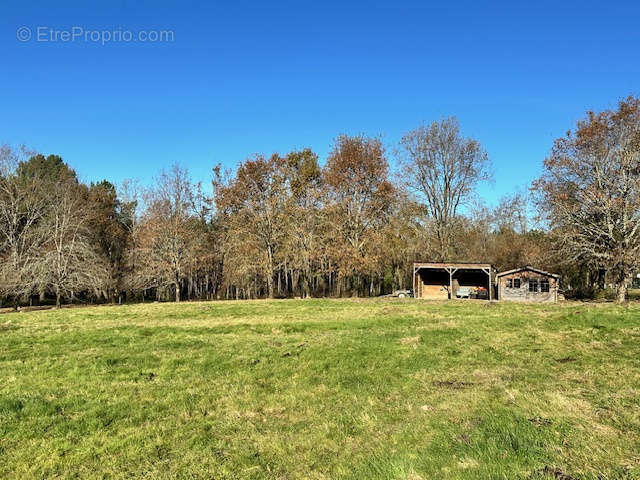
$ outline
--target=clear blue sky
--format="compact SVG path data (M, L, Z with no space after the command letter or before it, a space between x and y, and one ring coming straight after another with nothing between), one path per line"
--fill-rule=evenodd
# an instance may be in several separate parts
M0 143L26 144L42 152L60 154L86 180L138 178L145 182L176 161L188 167L194 176L209 182L211 167L219 161L230 168L254 153L284 152L309 146L324 160L337 133L381 134L391 151L404 131L448 115L458 116L465 134L477 138L487 149L495 165L495 184L482 190L489 203L536 177L555 137L570 129L586 110L613 107L620 97L640 93L640 4L636 2L553 2L549 1L455 2L249 2L243 1L187 2L136 1L74 2L14 2L0 6L0 90L1 94ZM35 41L38 26L63 31L78 27L89 30L174 31L173 42L151 42ZM27 42L18 41L17 28L27 26L34 36Z

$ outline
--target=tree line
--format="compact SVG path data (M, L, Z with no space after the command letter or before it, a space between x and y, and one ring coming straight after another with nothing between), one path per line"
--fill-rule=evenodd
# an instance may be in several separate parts
M4 305L81 302L114 302L331 296L373 296L412 286L413 261L483 261L503 270L529 264L562 274L566 294L589 297L607 280L616 285L618 300L623 300L631 276L638 267L640 244L640 103L630 96L614 110L588 114L564 137L557 140L544 164L542 176L529 188L504 197L496 207L488 207L477 194L479 185L492 179L492 166L487 152L477 140L463 136L456 118L447 118L408 132L390 154L378 137L339 135L324 164L311 149L248 158L232 172L213 166L210 188L192 179L187 169L177 165L159 173L149 187L128 179L117 186L107 181L84 184L60 156L36 154L24 148L0 148L0 298Z

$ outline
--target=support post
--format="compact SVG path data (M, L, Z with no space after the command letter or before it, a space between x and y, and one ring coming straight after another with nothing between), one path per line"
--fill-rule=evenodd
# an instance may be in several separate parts
M491 268L486 269L482 269L488 276L488 298L490 302L493 298L493 288L492 281Z
M491 274L491 269L489 269L489 301L492 301L493 291L492 279Z

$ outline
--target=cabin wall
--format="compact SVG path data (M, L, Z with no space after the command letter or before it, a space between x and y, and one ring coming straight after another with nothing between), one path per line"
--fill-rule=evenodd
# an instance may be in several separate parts
M558 282L556 278L529 271L522 271L498 277L498 300L520 301L533 302L557 302ZM520 288L507 288L507 280L512 279L520 278ZM529 292L529 280L538 280L538 292ZM544 279L549 280L549 292L541 292L540 283Z

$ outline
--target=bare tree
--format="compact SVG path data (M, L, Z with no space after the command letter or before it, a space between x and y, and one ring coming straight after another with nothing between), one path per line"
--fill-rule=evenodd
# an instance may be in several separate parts
M496 231L505 230L511 230L520 234L524 234L528 231L530 222L529 208L531 201L530 195L526 192L520 191L516 191L508 195L504 196L499 200L498 204L491 214L493 227Z
M180 302L182 286L190 277L202 248L204 235L199 220L194 215L194 186L191 181L187 170L175 165L169 171L161 173L154 187L147 192L147 208L137 223L132 224L133 233L132 242L128 254L128 263L133 266L128 275L128 284L131 289L172 288L175 300Z
M555 142L551 155L544 161L544 175L536 182L536 189L541 194L540 207L545 214L567 262L585 262L596 268L605 268L616 286L618 303L625 300L629 278L632 272L640 266L640 100L632 96L620 102L617 110L607 110L599 113L589 112L586 118L578 122L577 128Z
M39 179L18 178L15 171L23 152L4 145L0 150L0 296L12 298L17 309L20 301L35 292L39 285L38 273L41 269L42 255L41 250L46 238L46 231L42 225L46 202Z
M59 182L48 194L48 206L44 217L43 226L46 232L47 240L43 247L41 270L38 276L46 287L53 292L56 298L56 306L60 306L63 298L75 299L79 292L101 289L109 284L111 276L107 260L99 253L96 245L91 241L84 196L80 194L75 184L68 182Z
M478 141L462 136L457 118L451 117L427 126L422 126L410 132L403 137L400 143L401 166L407 187L423 200L433 224L439 260L445 260L450 257L455 229L455 221L460 212L460 207L471 200L479 183L490 179L490 165L487 154Z

